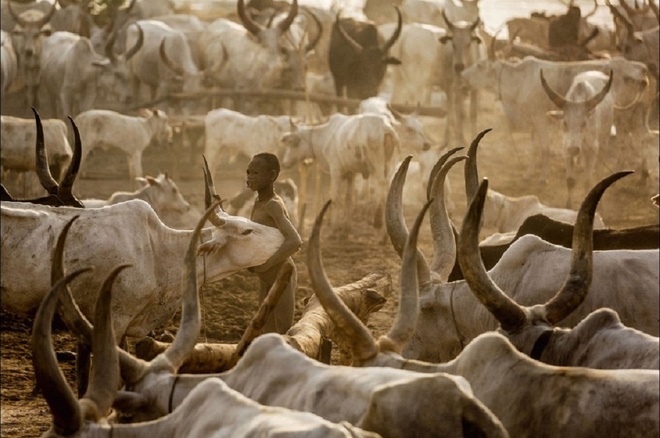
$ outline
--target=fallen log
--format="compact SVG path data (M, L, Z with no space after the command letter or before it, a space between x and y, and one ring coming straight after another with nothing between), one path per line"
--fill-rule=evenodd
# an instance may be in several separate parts
M311 296L304 309L301 317L283 336L289 344L309 357L319 359L324 339L332 339L339 346L342 363L348 356L348 352L342 347L341 334L335 332L335 326L315 296ZM336 288L335 292L361 321L366 324L370 315L382 307L391 292L391 277L385 273L372 273L353 283ZM177 372L197 374L222 372L232 368L240 355L237 351L238 344L212 343L197 343L192 352ZM171 343L161 342L149 337L139 339L135 346L135 352L137 357L148 361L167 349ZM252 328L252 333L261 334L258 329Z

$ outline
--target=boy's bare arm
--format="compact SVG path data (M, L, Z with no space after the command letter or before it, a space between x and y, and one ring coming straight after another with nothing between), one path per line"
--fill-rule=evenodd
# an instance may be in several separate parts
M284 241L278 250L263 264L257 267L251 268L255 272L264 272L273 267L283 262L299 250L302 245L302 240L296 229L286 215L281 204L275 201L268 201L264 207L264 211L272 217L278 228L284 237Z

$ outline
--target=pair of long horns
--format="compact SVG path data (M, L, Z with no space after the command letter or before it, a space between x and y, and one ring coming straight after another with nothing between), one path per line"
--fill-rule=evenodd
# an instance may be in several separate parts
M30 27L39 29L46 25L50 21L54 14L56 10L56 4L54 1L48 13L44 15L41 19L34 21L28 21L21 18L20 14L17 14L13 9L11 0L9 0L7 5L11 16L17 23L23 27Z
M383 53L387 53L399 37L402 30L402 16L398 6L394 6L397 14L397 26L394 32L390 37L379 49ZM340 21L340 14L338 11L336 18L336 23L337 29L342 38L358 53L361 53L364 49L364 47L347 33Z
M258 36L260 32L261 32L267 28L256 21L246 12L245 7L244 0L238 0L237 5L237 13L244 27L253 35ZM297 0L293 0L291 7L286 18L277 25L281 33L285 33L290 27L298 13L298 4Z

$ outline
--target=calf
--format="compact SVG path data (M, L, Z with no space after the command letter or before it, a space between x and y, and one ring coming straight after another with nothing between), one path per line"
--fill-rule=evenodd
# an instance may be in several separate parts
M156 177L137 178L143 185L143 187L133 192L115 192L107 200L93 199L85 199L82 201L86 208L97 208L115 204L133 199L141 199L149 203L154 210L165 224L177 228L182 225L178 218L189 213L191 209L190 204L186 201L173 180L166 174L160 174Z
M75 121L79 128L82 136L86 142L87 146L83 152L82 162L84 170L85 159L93 149L98 148L116 147L126 154L128 159L129 177L131 181L143 176L142 161L142 153L151 143L163 144L172 140L172 130L168 123L167 113L157 109L149 110L143 109L138 117L129 116L108 110L88 110L75 117Z

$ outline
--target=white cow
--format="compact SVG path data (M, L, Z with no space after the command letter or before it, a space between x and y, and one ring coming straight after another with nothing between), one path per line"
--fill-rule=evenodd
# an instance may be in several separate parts
M93 199L83 199L82 202L86 208L98 208L119 203L133 199L141 199L148 203L154 210L162 221L167 225L174 228L179 228L190 225L189 221L182 221L183 218L192 213L190 204L186 201L173 180L166 174L160 174L156 177L148 176L144 178L138 178L138 181L144 185L141 188L132 192L115 192L107 200Z
M576 75L585 71L597 70L607 74L611 71L614 77L611 90L615 103L619 106L628 105L648 84L648 69L643 63L627 60L621 57L601 60L566 62L552 62L528 56L519 61L496 60L493 53L489 58L481 59L461 74L471 87L484 88L496 94L502 105L505 117L510 130L531 132L536 156L524 176L530 178L538 167L543 178L547 178L547 161L550 155L550 147L553 137L547 134L557 131L548 116L547 111L557 109L544 91L539 78L542 69L546 79L558 93L565 93Z
M139 117L125 115L109 110L88 110L75 117L75 122L79 129L86 146L83 152L82 165L84 175L84 164L89 152L96 148L116 147L126 154L128 159L129 177L131 181L143 176L142 161L142 154L145 148L153 143L160 145L170 142L172 137L172 130L168 123L167 113L157 109L150 110L142 109Z
M128 61L133 85L133 93L138 101L141 89L146 88L149 92L148 99L155 100L166 99L170 93L177 92L189 93L202 91L207 83L207 73L199 69L194 59L186 36L181 30L175 29L161 21L153 20L140 20L128 26L126 33L126 44L130 46L138 39L140 30L144 31L144 42L141 49ZM183 105L186 114L193 110L190 105Z
M589 71L578 74L573 80L565 97L560 94L546 82L541 69L540 76L542 86L547 95L559 110L550 112L551 116L561 120L563 143L563 152L566 169L566 177L568 193L566 207L571 209L573 193L578 179L581 179L586 189L590 186L597 158L601 148L606 150L609 143L610 133L612 129L614 112L613 101L610 91L613 79L613 73L609 72L609 77L600 71ZM579 170L577 161L583 163Z
M526 307L519 305L488 280L488 274L481 261L478 248L479 227L488 183L484 181L471 203L463 223L458 248L458 257L466 281L475 295L498 320L501 332L521 351L543 362L559 366L578 366L607 369L658 369L660 362L659 338L622 325L617 314L610 309L599 309L589 314L572 329L553 327L580 305L586 297L592 278L593 234L592 219L598 202L605 190L614 182L633 172L619 172L599 182L588 194L581 206L574 229L572 247L573 257L569 275L553 297L544 304Z
M383 189L386 185L400 148L399 136L388 120L379 115L363 114L348 116L341 114L334 114L327 123L314 126L295 126L295 130L285 134L281 139L286 148L282 162L284 167L290 167L307 159L314 159L323 171L330 175L329 197L337 202L341 207L335 210L336 214L333 219L333 226L341 228L347 226L352 218L354 190L353 184L355 176L359 174L368 181L371 188L367 202L367 207L375 207L374 224L377 228L383 212L384 196ZM339 218L340 209L345 218Z
M80 218L73 224L65 249L65 264L67 271L94 265L101 272L108 272L118 263L130 263L134 267L125 271L115 286L114 322L117 336L143 337L151 330L166 323L179 306L181 298L180 271L181 261L193 230L174 230L164 225L150 206L142 200L132 200L97 209L52 208L20 203L3 203L1 207L2 267L2 306L4 310L22 314L32 314L50 288L49 278L52 244L62 228L74 215ZM198 281L214 281L226 277L239 270L264 263L281 245L283 237L277 229L258 224L244 218L228 215L223 212L213 219L215 226L203 229L200 249L204 254L196 263L207 267L199 270ZM73 283L73 295L85 314L90 318L101 279L96 276L82 276Z
M476 396L499 418L509 434L518 437L589 436L608 436L627 437L632 429L641 436L654 435L659 429L659 419L655 412L659 406L660 377L657 370L598 370L580 367L552 366L533 360L521 353L501 334L490 332L478 336L452 361L445 363L430 363L402 358L400 353L414 332L419 309L416 267L416 241L425 210L423 208L410 232L402 260L399 307L394 324L387 334L376 340L367 327L356 318L335 295L324 271L320 255L319 238L322 213L317 220L309 243L308 260L311 281L316 295L336 325L342 328L350 344L355 365L374 372L384 367L430 373L445 372L463 377L469 381ZM594 408L600 421L583 421L588 417L595 415ZM544 420L549 414L554 421Z
M283 38L298 12L298 3L294 0L286 18L273 27L269 28L258 23L245 12L244 0L238 0L237 10L241 23L236 23L227 19L221 18L209 24L198 40L198 47L203 69L210 68L215 84L222 87L257 89L279 88L285 85L289 88L302 88L303 84L287 83L286 75L300 63L283 48Z
M204 155L208 161L211 174L215 174L218 165L223 161L233 163L239 155L249 158L260 152L272 152L280 158L284 152L280 144L280 137L291 128L291 118L287 116L270 116L266 115L250 116L231 110L223 108L219 108L208 112L204 120L205 130L205 140Z
M434 241L443 241L444 245L436 245L434 260L443 259L443 263L433 265L433 270L440 279L431 281L429 267L423 257L420 262L426 267L426 273L421 276L422 291L420 297L421 310L416 331L403 353L407 357L436 362L449 360L456 356L468 342L483 332L495 329L498 323L485 307L481 306L465 280L446 283L439 274L452 268L455 258L453 233L448 237L434 231ZM660 310L656 309L655 303L660 304L658 285L660 260L658 250L616 251L594 251L594 273L588 295L579 307L558 324L563 327L573 327L592 311L605 307L615 309L624 325L646 332L654 336L658 335L658 319ZM561 287L570 267L571 249L548 243L533 235L526 235L514 242L489 272L493 280L513 301L525 306L548 302ZM402 211L400 192L388 204L388 230L398 230L404 225L398 222L398 212ZM395 248L403 248L405 235L389 232ZM400 173L393 182L391 190L402 190L399 184L405 173Z
M37 133L34 120L2 115L0 119L0 126L2 147L0 151L0 165L3 171L10 170L21 172L36 171L35 148ZM55 179L59 180L71 160L73 153L68 140L68 131L65 123L58 119L46 119L41 121L43 128L45 145L51 172Z
M13 8L11 0L7 4L8 12L17 25L10 29L12 38L12 44L17 55L19 76L22 80L27 92L27 105L32 106L37 106L37 93L39 86L39 80L41 53L43 39L52 33L52 29L48 23L56 10L56 4L52 3L48 11L44 12L36 8L17 13Z

